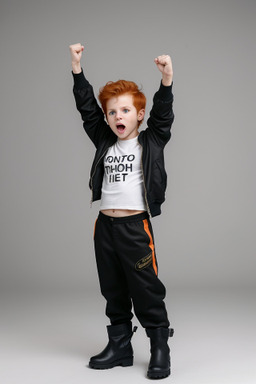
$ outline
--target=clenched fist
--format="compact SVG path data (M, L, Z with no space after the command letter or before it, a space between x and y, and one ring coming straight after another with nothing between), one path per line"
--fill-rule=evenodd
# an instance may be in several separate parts
M81 66L80 62L84 48L85 47L78 43L69 46L71 56L72 64L72 69L74 73L80 73L81 71Z
M168 86L172 84L173 76L173 72L172 63L171 59L169 55L163 55L159 56L154 60L158 68L162 74L162 81L163 85Z

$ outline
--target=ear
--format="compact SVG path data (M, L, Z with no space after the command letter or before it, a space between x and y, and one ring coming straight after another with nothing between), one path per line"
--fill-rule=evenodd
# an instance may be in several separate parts
M137 117L138 119L138 121L142 121L144 119L145 113L145 109L141 109L138 113Z

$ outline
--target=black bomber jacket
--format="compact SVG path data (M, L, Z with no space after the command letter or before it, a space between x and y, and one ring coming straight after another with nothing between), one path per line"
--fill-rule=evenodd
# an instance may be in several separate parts
M145 193L145 199L149 215L153 217L161 214L161 206L165 199L165 195L167 184L167 176L164 161L164 148L171 136L171 128L174 118L172 106L173 102L172 86L163 86L161 82L159 90L155 94L153 100L153 105L147 123L147 128L139 133L138 140L142 148L142 165ZM96 152L91 168L89 185L92 192L92 198L91 202L101 199L101 193L104 171L104 157L108 149L117 141L117 137L113 132L105 120L103 111L99 106L95 98L92 86L86 79L83 72L76 74L73 73L74 83L73 91L75 96L76 106L82 117L84 129L96 147Z

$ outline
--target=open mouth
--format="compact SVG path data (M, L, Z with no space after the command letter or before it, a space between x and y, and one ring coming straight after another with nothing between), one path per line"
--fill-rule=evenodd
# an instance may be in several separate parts
M123 133L125 130L125 126L122 124L117 124L116 127L117 127L117 131L120 133Z

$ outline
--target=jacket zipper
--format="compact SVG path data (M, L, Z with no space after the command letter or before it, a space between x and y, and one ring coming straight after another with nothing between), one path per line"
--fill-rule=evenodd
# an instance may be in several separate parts
M145 179L143 167L143 160L142 162L143 154L143 146L139 143L142 149L141 158L141 166L143 181L144 189L144 193L146 205L147 211L150 217L152 217L149 206L147 196L147 191L145 181Z
M101 160L105 155L107 152L109 148L106 149L106 150L101 156L98 160L96 164L93 172L90 178L91 192L92 190L91 195L90 208L92 208L93 198L93 178L96 172L96 169L98 165Z

